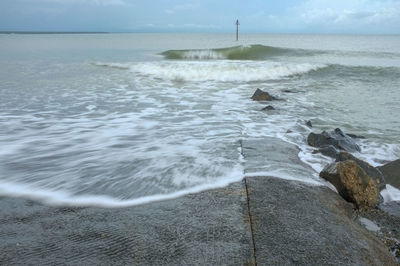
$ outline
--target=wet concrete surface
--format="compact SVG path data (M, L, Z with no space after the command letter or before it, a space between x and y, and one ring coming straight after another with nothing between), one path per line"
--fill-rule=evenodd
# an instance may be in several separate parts
M47 206L24 199L0 197L0 265L398 265L382 242L360 225L351 205L345 201L327 187L307 185L303 183L264 176L257 177L247 176L243 180L227 187L185 196L177 199L126 208L110 209L92 207L80 208ZM297 158L298 149L292 144L283 144L274 138L267 138L260 143L260 139L242 142L246 174L281 167L287 168L288 173L297 174L301 177L311 175L313 170Z
M169 265L253 265L253 249L249 227L246 196L243 183L236 183L226 188L190 195L177 199L128 208L115 209L89 208L65 208L45 206L22 199L0 198L0 265Z
M376 238L357 223L352 204L346 202L334 192L326 187L306 185L295 181L286 181L269 177L252 177L246 179L249 193L250 211L253 223L254 232L253 232L256 249L256 257L259 265L397 265L385 246Z

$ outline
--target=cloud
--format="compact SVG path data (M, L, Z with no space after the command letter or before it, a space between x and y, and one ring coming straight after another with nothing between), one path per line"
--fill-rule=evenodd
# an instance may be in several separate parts
M305 2L294 11L300 13L300 18L305 22L309 24L338 24L361 23L378 23L396 20L400 20L400 2L386 1L362 0L358 0L348 1L338 0L333 3L321 0L310 0Z
M44 3L51 4L81 4L100 5L104 6L115 5L124 5L128 4L124 1L126 0L26 0L26 2Z
M199 6L195 4L180 4L165 10L165 13L169 14L173 14L177 12L189 10L193 10L197 8Z

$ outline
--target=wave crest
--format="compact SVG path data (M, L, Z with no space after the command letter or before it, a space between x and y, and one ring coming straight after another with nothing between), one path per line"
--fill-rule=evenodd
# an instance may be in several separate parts
M249 46L237 46L224 48L212 49L202 49L180 50L169 50L161 53L166 59L183 60L217 60L221 59L232 60L263 60L271 57L283 55L304 56L309 56L318 53L318 51L298 49L291 49L260 45L251 45Z
M143 76L166 80L195 81L247 82L252 81L259 81L274 80L303 74L326 67L326 65L305 63L299 64L265 63L255 62L251 64L247 63L229 62L160 62L154 63L143 63L132 65L130 71L139 76Z

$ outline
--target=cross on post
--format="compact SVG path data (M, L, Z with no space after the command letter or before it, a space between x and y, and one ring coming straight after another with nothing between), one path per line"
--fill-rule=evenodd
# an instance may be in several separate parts
M237 18L235 25L236 23L236 41L238 41L238 29L240 24L238 19Z

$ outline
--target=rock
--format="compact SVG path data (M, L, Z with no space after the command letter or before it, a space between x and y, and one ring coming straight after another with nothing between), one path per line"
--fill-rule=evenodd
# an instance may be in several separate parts
M357 158L354 156L346 152L340 151L342 152L337 153L336 160L336 162L345 161L346 161L350 160L355 162L360 167L365 171L365 173L375 181L380 191L386 188L386 183L383 175L381 171L378 169L372 166L366 162Z
M288 90L290 89L284 89L286 90L282 90L282 92L287 93L296 93L296 91Z
M390 162L382 166L377 167L382 173L387 183L392 185L400 189L400 159L397 159L397 160Z
M276 98L272 96L267 92L263 91L258 88L257 89L251 98L252 100L257 101L267 101L276 100Z
M325 147L331 145L337 149L343 150L351 152L360 151L360 147L357 145L353 139L344 133L338 128L331 132L324 131L320 134L310 133L307 139L308 145L315 147Z
M400 225L400 202L396 201L391 201L386 203L379 205L377 209L371 209L361 212L361 215L371 220L375 223L380 227L380 233L377 235L388 248L390 252L394 255L398 263L400 263Z
M310 120L308 120L307 122L306 120L306 125L310 128L312 128L312 124Z
M262 109L262 111L266 111L275 110L275 108L273 106L269 105L267 106Z
M349 137L357 139L357 138L361 139L365 139L365 137L363 136L361 136L349 133L347 133L345 134L349 136Z
M285 132L288 133L286 134L293 133L293 131L289 129Z
M350 160L346 161L342 161L333 163L325 167L320 174L320 176L334 185L341 196L346 200L355 204L358 209L367 209L376 207L379 199L379 190L377 185L373 179L367 175L363 169L354 161Z
M323 147L318 150L320 153L324 155L332 158L336 158L339 152L339 150L334 147L335 146L330 145L328 146Z

